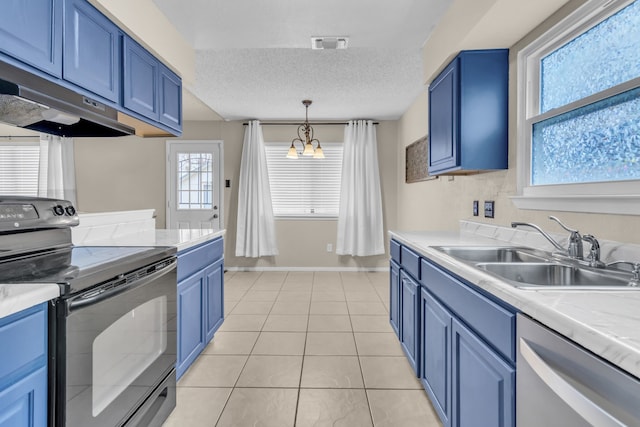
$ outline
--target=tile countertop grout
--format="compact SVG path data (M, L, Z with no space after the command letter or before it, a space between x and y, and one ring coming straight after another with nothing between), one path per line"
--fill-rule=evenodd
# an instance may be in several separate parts
M413 248L424 257L429 259L450 272L466 280L502 300L601 357L635 376L640 377L640 306L640 290L619 291L537 290L524 290L516 288L472 266L457 260L432 247L434 246L459 245L522 245L522 242L509 242L476 235L464 231L458 232L411 232L389 231L390 236L401 243Z
M163 230L150 230L104 239L91 240L74 246L175 246L179 252L199 244L224 236L226 229L216 230L200 230L196 229L182 230L165 229ZM0 284L0 319L7 316L55 298L61 294L58 284L45 283L39 284L32 283L30 284Z

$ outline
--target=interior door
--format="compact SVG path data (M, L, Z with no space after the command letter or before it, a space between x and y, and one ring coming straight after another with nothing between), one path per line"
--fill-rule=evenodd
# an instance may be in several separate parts
M183 229L219 229L224 227L222 202L223 160L223 141L167 141L167 203L166 228Z

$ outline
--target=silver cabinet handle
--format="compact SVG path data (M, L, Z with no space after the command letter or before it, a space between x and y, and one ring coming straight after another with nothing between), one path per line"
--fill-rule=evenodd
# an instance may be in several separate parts
M520 338L519 344L520 348L520 353L540 379L561 399L570 407L594 427L626 427L626 425L607 412L566 381L535 352L528 344L525 339Z

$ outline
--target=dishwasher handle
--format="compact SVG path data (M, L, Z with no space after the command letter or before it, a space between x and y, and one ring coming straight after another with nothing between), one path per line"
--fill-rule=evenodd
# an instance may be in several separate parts
M525 339L521 337L519 343L520 353L535 373L556 395L594 427L626 427L626 424L620 421L601 407L587 397L569 383L550 366L530 347Z
M98 288L70 299L66 305L67 315L76 310L97 304L107 299L122 293L145 285L158 279L176 269L176 259L172 258L156 263L153 267L158 268L150 273L145 273L153 266L148 266L135 272L124 275L102 285ZM128 277L134 277L134 280L127 280ZM125 282L118 284L118 282L124 281Z

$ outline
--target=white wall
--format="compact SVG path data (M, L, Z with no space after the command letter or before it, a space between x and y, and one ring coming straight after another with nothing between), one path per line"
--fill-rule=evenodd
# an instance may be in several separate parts
M405 185L401 172L404 168L404 148L415 140L427 134L428 103L426 94L422 94L400 120L398 125L399 143L397 148L398 164L397 190L398 194L398 228L404 230L457 230L459 219L467 219L507 226L514 220L533 222L550 231L562 232L558 225L548 220L548 215L556 215L568 224L577 228L584 233L594 234L597 238L636 243L640 242L639 216L612 215L522 210L516 208L509 198L516 194L516 154L519 147L516 132L516 111L517 99L516 74L516 56L518 51L541 33L584 2L580 0L574 0L567 4L515 44L510 45L509 120L509 170L486 173L471 176L441 177L437 180ZM482 200L495 200L495 220L472 216L472 200L479 200L482 208ZM531 25L531 17L521 13L514 13L502 23L497 22L491 30L495 34L501 34L503 26L513 28L522 20L524 29ZM460 45L456 42L432 48L428 42L425 46L424 57L429 58L434 50L434 57L448 56L441 52L455 51ZM525 0L510 0L515 3L526 3Z
M165 228L166 178L165 138L142 139L134 136L117 138L75 138L76 171L79 211L94 212L154 208L157 214L156 223L159 228ZM185 122L182 140L224 140L224 177L231 180L231 188L224 188L225 224L227 231L225 249L225 262L228 267L257 268L310 267L335 268L385 268L388 263L388 255L361 258L343 257L326 251L327 242L335 245L337 220L277 220L276 231L280 253L277 257L253 259L235 257L235 247L239 173L244 129L242 122L209 121L205 122ZM381 122L377 129L385 225L386 229L396 229L396 169L397 121ZM265 141L289 141L295 136L296 126L264 126ZM315 126L316 137L322 141L342 142L344 126Z

